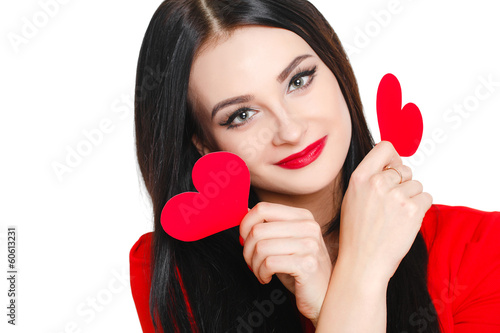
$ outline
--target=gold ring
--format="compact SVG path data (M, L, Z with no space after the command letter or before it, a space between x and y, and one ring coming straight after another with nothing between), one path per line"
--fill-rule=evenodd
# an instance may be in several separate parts
M403 180L403 177L401 172L397 169L393 167L387 166L385 166L383 170L383 171L391 169L396 171L399 175L400 176L400 180L399 184L401 184Z

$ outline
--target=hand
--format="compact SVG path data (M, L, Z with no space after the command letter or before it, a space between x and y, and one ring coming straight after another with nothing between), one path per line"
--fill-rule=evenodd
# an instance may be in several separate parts
M412 179L412 173L410 168L403 165L400 157L390 142L382 141L368 153L353 173L350 179L348 187L342 203L339 243L339 252L337 264L341 262L356 268L372 280L387 283L395 272L402 259L409 250L420 228L424 216L432 203L432 196L423 191L423 187L421 183ZM399 184L401 178L395 170L382 171L385 166L390 166L397 169L402 173L403 181Z
M287 289L295 295L297 308L306 317L316 323L327 290L332 270L332 263L322 236L321 229L309 210L266 202L261 202L249 211L240 224L240 233L244 241L243 257L261 283L269 283L275 273Z

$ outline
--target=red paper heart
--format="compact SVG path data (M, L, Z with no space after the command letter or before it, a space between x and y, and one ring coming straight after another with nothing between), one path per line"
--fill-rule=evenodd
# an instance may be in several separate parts
M419 147L422 138L423 130L423 122L421 113L418 107L412 103L408 103L401 110L402 100L402 95L400 83L394 75L390 74L386 74L382 79L379 85L377 95L377 114L379 127L381 135L381 140L391 142L399 154L406 157L413 155Z
M247 167L243 160L234 154L226 152L216 152L205 155L195 163L192 173L193 184L199 192L185 192L172 197L165 205L161 214L161 223L163 228L170 236L183 241L195 241L235 226L239 224L248 211L248 200L250 184L250 175Z

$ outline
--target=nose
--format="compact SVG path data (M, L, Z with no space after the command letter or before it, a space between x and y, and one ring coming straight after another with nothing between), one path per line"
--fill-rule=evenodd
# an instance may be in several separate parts
M303 137L307 130L307 123L302 119L296 115L289 112L285 110L276 116L276 121L275 125L276 129L273 138L273 144L277 146L284 144L295 144L300 143Z

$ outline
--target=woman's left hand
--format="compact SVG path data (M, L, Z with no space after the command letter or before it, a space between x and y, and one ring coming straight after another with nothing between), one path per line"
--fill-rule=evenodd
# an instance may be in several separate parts
M333 266L319 226L309 210L274 203L260 202L246 214L240 225L240 234L244 240L244 246L243 253L245 260L261 283L269 283L275 273L287 289L295 295L297 308L302 314L316 324L328 287Z

